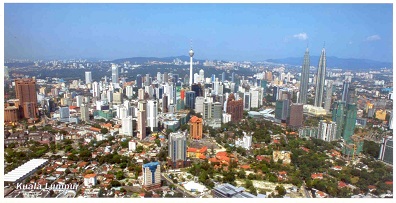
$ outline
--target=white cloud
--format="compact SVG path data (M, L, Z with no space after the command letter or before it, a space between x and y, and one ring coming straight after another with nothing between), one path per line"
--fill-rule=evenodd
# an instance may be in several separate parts
M381 39L382 38L378 35L373 35L368 37L367 36L366 41L376 41Z
M304 40L308 39L308 35L305 33L301 33L293 35L293 38L296 38L300 40Z

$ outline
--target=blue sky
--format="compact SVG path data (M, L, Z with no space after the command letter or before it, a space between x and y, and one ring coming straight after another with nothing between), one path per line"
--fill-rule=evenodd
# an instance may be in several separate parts
M362 58L388 62L392 62L393 52L393 38L392 34L393 18L392 4L5 4L5 20L4 25L5 59L14 58L36 59L45 58L83 58L92 57L106 59L141 56L152 56L159 57L188 55L191 39L196 58L201 59L246 60L262 61L266 59L303 56L308 41L311 55L319 55L325 41L327 55L345 58Z

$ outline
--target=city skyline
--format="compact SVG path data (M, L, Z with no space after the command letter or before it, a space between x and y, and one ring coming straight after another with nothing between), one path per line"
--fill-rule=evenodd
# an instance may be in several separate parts
M359 58L392 62L393 51L392 20L392 4L5 4L5 22L4 26L5 42L5 58L20 58L31 59L54 58L92 58L113 59L126 57L149 56L162 57L186 55L192 43L197 59L244 60L262 61L266 59L301 56L301 50L308 46L312 53L318 53L326 41L327 55L345 58Z

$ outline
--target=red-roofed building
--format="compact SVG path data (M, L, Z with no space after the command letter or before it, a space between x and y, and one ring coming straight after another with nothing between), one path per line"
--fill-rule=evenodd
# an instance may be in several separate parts
M209 149L205 146L199 149L195 148L188 148L187 151L187 157L192 158L196 158L205 159L206 157L207 149Z
M348 185L344 182L343 181L339 181L338 183L338 187L341 188L343 188L347 186Z
M244 165L240 166L242 169L247 170L251 168L250 165Z
M314 179L323 179L323 173L313 173L315 174L311 174L311 178Z
M101 129L93 127L90 127L89 129L90 131L99 132L101 131Z
M308 153L309 151L309 149L305 147L304 148L303 146L299 148Z

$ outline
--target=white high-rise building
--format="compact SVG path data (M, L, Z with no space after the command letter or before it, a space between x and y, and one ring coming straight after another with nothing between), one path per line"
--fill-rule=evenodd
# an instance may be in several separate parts
M117 110L117 116L120 120L121 119L125 118L129 116L128 114L128 110L125 106L121 105L120 105Z
M85 74L85 84L88 84L92 83L92 75L91 71L86 71Z
M160 167L161 169L159 162L149 162L151 163L143 164L142 166L143 180L142 187L146 189L156 188L161 186L161 174Z
M145 86L145 92L147 92L149 96L149 98L153 98L154 90L152 86L150 84L149 86Z
M129 116L122 119L122 134L128 136L133 136L133 125L132 116Z
M117 65L116 64L112 64L112 83L118 83L119 77L119 70Z
M159 72L157 72L157 78L158 84L161 84L162 82L162 74Z
M136 142L131 140L132 141L129 141L128 145L129 151L136 151L136 147L137 143Z
M204 74L204 70L202 69L199 71L200 81L201 82L203 83L205 79Z
M83 96L79 95L75 97L76 99L76 105L77 107L81 107L81 106L83 102Z
M196 97L195 104L195 112L197 113L201 113L202 115L203 111L203 107L205 100L205 98L203 97Z
M147 126L149 127L152 132L157 131L158 127L157 117L158 111L158 102L155 100L150 100L148 101L147 102Z
M92 88L93 92L93 97L99 99L100 99L100 87L98 83L99 82L93 82Z
M336 140L336 136L337 126L336 122L327 122L326 120L322 120L319 122L318 137L316 138L329 142Z
M194 73L194 83L198 83L201 82L200 76L196 73Z
M131 99L133 96L133 87L131 86L126 86L126 97L127 95L128 99Z

